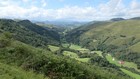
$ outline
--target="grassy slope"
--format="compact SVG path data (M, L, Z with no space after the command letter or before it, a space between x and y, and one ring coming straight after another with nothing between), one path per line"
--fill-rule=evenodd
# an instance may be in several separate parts
M76 53L68 51L64 51L63 54L65 56L69 56L67 57L73 58L79 61L84 62L88 62L90 58L79 58L79 57Z
M140 44L140 20L122 20L124 21L108 22L102 22L88 25L88 26L79 27L79 28L73 30L69 33L68 34L67 39L70 43L71 42L82 45L84 47L86 47L93 51L96 50L100 50L105 52L109 52L114 56L119 59L125 60L128 61L134 62L138 65L134 65L133 63L125 63L130 66L131 66L137 70L137 66L138 68L140 63L139 59L140 61L139 55L140 57L140 48L139 50Z
M122 71L132 77L136 79L140 79L140 75L133 73L127 70L121 68Z
M81 46L73 44L71 44L70 49L78 50L83 53L85 53L89 52L89 49L83 48Z
M123 72L132 77L136 79L139 79L140 77L140 75L136 74L137 73L132 73L132 72L122 68L120 68ZM105 56L107 57L106 58L109 62L118 66L120 67L122 66L118 63L119 61L115 59L116 60L111 60L114 58L109 54ZM137 69L137 65L136 64L131 62L126 62L125 60L125 63L123 65L124 67L133 68L137 70L138 71L140 70Z
M135 63L131 62L124 61L125 63L123 65L124 67L133 68L137 70L138 71L140 70L137 69L137 65ZM112 59L114 58L110 55L107 55L106 58L109 62L118 66L122 66L118 63L120 61L116 59L113 61Z
M100 56L103 57L102 52L100 51L90 51L89 49L83 48L81 46L73 44L71 44L70 49L78 50L83 53L87 53L94 52ZM76 58L75 59L80 61L83 62L87 62L91 59L89 58L79 58L79 57L76 53L68 51L64 51L63 54L63 55L68 56L72 58ZM66 45L65 43L64 45Z
M102 53L104 52L101 51L91 51L94 52L100 56L103 57Z
M51 45L48 45L48 48L53 52L57 52L55 51L59 50L59 47Z
M63 47L67 47L71 44L65 43L63 43L62 45Z
M108 45L113 45L121 47L121 46L126 45L127 45L127 48L139 52L139 48L137 47L140 47L140 43L139 45L140 39L140 20L126 20L122 21L112 22L98 23L92 24L86 27L81 27L77 29L72 30L68 35L67 38L68 41L75 42L80 41L80 44L86 47L93 46L90 48L96 47L101 44L104 44L110 46ZM70 37L73 39L69 39ZM71 37L76 37L74 38ZM85 30L87 31L84 31ZM72 32L74 33L71 33Z
M106 42L105 40L105 44L110 44L117 45L121 46L118 44L122 44L120 45L127 43L131 41L130 39L133 37L136 37L135 41L140 39L140 36L137 36L137 34L140 34L140 21L138 20L130 20L126 21L116 22L110 24L103 27L99 27L99 28L92 29L88 31L81 36L81 38L83 38L82 36L88 35L86 36L91 37L95 36L93 35L98 35L97 38L97 39L101 39L97 41L101 41L105 39L103 38L106 37L117 37L113 39L111 38L109 38ZM123 38L123 36L121 39L120 35L124 35L127 36ZM102 37L103 35L104 37Z
M23 79L29 76L31 76L27 79L32 79L32 75L34 76L34 72L33 74L29 74L30 72L29 71L30 69L38 73L41 73L44 74L49 77L53 79L55 78L56 79L69 78L67 79L73 78L82 79L80 78L89 79L98 79L96 78L105 79L111 78L114 79L123 79L127 78L128 79L132 79L127 77L128 76L121 75L121 73L116 70L112 70L113 74L109 71L99 67L95 66L87 65L83 63L79 63L76 61L75 60L60 56L57 56L51 53L45 49L46 50L35 48L33 47L22 43L17 41L12 41L12 44L9 46L2 48L0 48L0 62L9 65L11 67L16 67L14 68L19 69L19 71L14 69L12 71L8 71L9 73L13 72L14 73L20 73L18 74L9 74L11 75L15 76L13 77L20 75L21 72L21 77L17 77L17 79L21 79L23 75ZM27 73L28 75L25 74L24 71L20 70L21 66L24 70L25 68L29 73ZM7 78L5 79L12 78L7 75L8 74L3 74L7 76L2 77L5 78ZM41 76L37 75L39 76L35 76L36 78L33 77L34 79L38 78L38 79L43 77L43 75ZM15 68L18 66L20 68ZM5 66L4 68L6 68ZM95 71L97 72L94 72Z
M75 58L77 60L84 62L88 62L89 60L89 58L78 58L78 55L73 52L66 51L65 50L63 54L66 56L70 56L71 58ZM120 68L124 73L136 79L139 79L140 77L140 75L133 73L132 72L122 68ZM114 61L112 60L113 58L109 53L106 57L109 62L118 66L121 67L121 65L120 65L118 60L115 59ZM133 68L139 71L137 68L137 65L135 63L131 62L126 62L126 60L124 66L123 64L124 67ZM81 47L77 45L72 45L71 48L76 49L80 49ZM100 56L103 57L102 52L100 51L91 51L96 53Z
M49 79L44 77L46 76L39 74L35 74L34 72L30 71L26 71L18 67L14 66L7 65L2 63L0 63L0 79Z

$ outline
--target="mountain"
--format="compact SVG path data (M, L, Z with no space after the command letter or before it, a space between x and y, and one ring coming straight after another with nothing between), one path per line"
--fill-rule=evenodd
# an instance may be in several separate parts
M59 34L55 31L51 30L48 28L45 29L33 23L28 20L23 20L19 22L18 23L26 28L28 28L28 29L37 33L45 37L48 37L54 40L59 41L60 41Z
M10 19L0 19L0 28L1 32L4 32L9 31L7 32L13 33L15 39L28 44L35 46L44 46L48 44L54 44L59 45L59 37L58 33L51 30L48 30L41 27L37 25L32 23L28 20L25 20L17 22Z
M119 21L126 20L124 18L112 18L111 21Z
M66 37L68 42L69 42L81 45L84 47L89 48L91 50L101 50L107 53L109 52L110 53L115 57L118 57L116 58L121 59L134 62L137 63L138 67L140 64L140 57L139 59L140 53L140 48L139 50L140 44L140 20L134 20L130 19L128 20L116 21L112 21L96 22L92 24L87 24L87 26L82 26L78 28L74 29L68 33Z
M136 20L140 20L140 17L135 17L133 18L130 19Z
M87 23L88 22L84 22L72 21L45 21L41 23L49 24L59 27L67 28L71 28L72 29L80 26ZM36 21L35 23L37 23Z
M66 27L57 26L52 24L47 24L43 22L36 22L35 24L40 26L46 29L48 29L58 32L60 34L62 34L64 31L70 29Z

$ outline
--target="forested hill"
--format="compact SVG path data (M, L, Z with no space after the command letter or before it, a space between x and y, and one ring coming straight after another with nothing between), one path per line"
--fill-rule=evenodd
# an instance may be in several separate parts
M19 22L18 23L27 28L30 29L30 30L35 32L46 37L48 37L52 38L57 41L60 41L60 38L58 37L60 37L58 33L55 31L48 28L43 28L33 23L28 20L23 20Z
M13 33L15 39L16 39L22 42L35 46L44 46L48 44L60 45L59 44L59 34L56 32L49 29L48 30L43 28L44 27L37 26L39 25L34 24L28 20L25 20L17 22L10 19L0 19L0 31L3 32L7 32L5 31L12 33Z
M140 55L140 48L139 50L140 44L140 20L138 19L127 19L129 20L112 21L96 22L92 24L87 24L86 28L85 26L80 27L69 32L66 37L67 39L67 41L81 45L84 47L89 48L91 50L101 50L108 53L108 52L112 54L114 56L120 59L126 60L128 61L132 61L140 65L139 57Z

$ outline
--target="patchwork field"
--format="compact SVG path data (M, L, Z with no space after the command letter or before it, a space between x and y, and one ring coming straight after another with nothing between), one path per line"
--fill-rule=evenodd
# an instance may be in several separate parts
M64 47L68 47L70 45L67 43L63 43L62 46Z
M67 57L73 58L79 61L84 62L88 62L90 58L79 58L79 57L76 53L68 51L64 51L63 54L65 56L69 56Z
M90 51L97 54L102 57L103 57L102 53L104 52L101 51Z
M48 45L48 48L53 52L57 51L58 49L59 51L59 47L50 45Z
M70 46L70 50L71 49L82 51L89 51L89 49L83 48L82 47L78 45L73 44Z
M90 53L90 50L86 48L82 48L81 46L73 44L71 44L70 49L72 49L80 51L82 53Z

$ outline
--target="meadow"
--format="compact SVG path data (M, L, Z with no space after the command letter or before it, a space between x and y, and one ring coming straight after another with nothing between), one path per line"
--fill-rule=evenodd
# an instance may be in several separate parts
M81 62L87 62L91 59L89 58L79 58L79 57L76 53L68 51L64 51L63 54L64 56L68 56L69 57L77 60Z
M48 45L48 48L53 52L57 52L55 51L59 50L59 47L51 45Z

